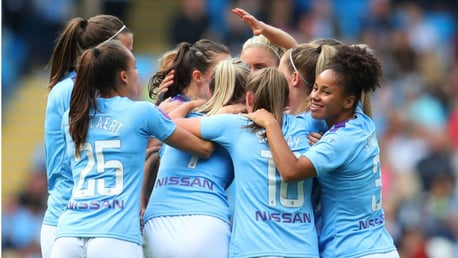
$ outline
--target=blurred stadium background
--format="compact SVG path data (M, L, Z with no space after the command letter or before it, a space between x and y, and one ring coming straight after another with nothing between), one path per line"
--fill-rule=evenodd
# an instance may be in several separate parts
M102 13L118 15L134 34L134 49L141 78L139 99L147 99L144 86L155 70L158 57L181 41L193 42L204 37L223 42L229 46L234 56L238 56L244 40L251 36L251 30L229 11L234 7L244 8L261 20L288 31L301 43L315 38L332 37L347 43L364 43L369 45L383 61L385 76L384 84L373 99L374 118L382 151L384 204L388 226L403 258L458 258L458 189L457 185L458 167L458 1L452 0L183 0L2 0L2 257L39 257L39 232L46 203L46 175L43 153L43 124L47 91L47 78L49 71L45 69L57 35L67 19L77 16L88 17Z

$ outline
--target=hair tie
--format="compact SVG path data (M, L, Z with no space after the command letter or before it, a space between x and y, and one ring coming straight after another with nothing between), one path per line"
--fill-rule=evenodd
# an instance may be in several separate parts
M322 46L320 45L316 48L316 52L319 54L320 54L322 50Z
M200 57L204 56L204 55L201 50L196 47L192 46L190 46L190 50L197 56Z
M88 20L84 19L82 19L81 24L80 24L83 29L87 29L86 28L88 24Z
M100 49L96 47L94 48L93 49L93 54L96 59L100 54Z

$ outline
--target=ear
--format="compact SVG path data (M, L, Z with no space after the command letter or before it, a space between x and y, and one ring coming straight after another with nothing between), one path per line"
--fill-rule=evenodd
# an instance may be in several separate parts
M250 108L253 106L254 100L254 96L252 92L251 91L247 91L246 94L246 103L247 107L251 107Z
M125 83L126 85L128 82L128 76L126 71L124 70L123 70L119 73L121 81Z
M348 95L344 101L344 108L347 109L353 108L356 100L356 97L354 95L350 95L349 97Z
M292 74L292 78L291 80L294 87L298 87L299 84L301 80L300 76L298 72L293 72Z
M202 73L198 70L194 70L192 74L192 79L197 82L200 82L202 75Z

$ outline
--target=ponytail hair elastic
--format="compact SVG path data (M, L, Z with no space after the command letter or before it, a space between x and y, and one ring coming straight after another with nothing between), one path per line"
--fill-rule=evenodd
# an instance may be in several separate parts
M80 24L81 28L84 30L85 30L88 24L88 20L86 19L82 19L81 23Z
M322 45L318 45L316 48L316 51L319 55L321 53L322 49Z
M100 54L100 49L96 47L94 48L93 49L93 55L96 59Z

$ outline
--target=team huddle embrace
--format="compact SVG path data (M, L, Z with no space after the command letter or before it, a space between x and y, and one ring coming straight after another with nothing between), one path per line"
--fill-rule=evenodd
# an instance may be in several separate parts
M380 85L382 78L382 66L375 52L367 45L347 44L334 39L319 39L300 44L285 31L259 21L244 10L236 8L232 11L251 27L255 35L246 40L238 57L232 57L227 46L209 39L181 43L164 54L158 69L148 82L150 100L135 100L138 88L138 74L135 57L132 52L133 35L120 19L110 15L98 15L88 19L76 18L70 20L58 38L50 63L51 70L45 122L45 140L49 198L41 233L42 256L47 258L78 257L197 257L201 258L246 257L363 257L367 258L400 257L386 227L382 201L380 152L370 106L370 96Z

